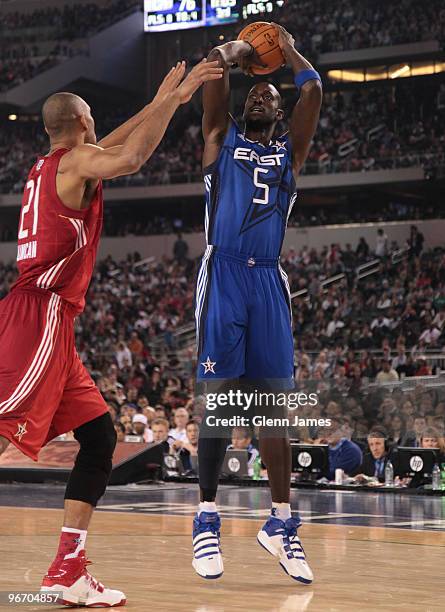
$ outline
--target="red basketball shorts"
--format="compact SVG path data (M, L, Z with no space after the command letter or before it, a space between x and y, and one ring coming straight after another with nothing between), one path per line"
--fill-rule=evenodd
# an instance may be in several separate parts
M71 430L107 412L107 406L77 353L74 340L74 318L71 306L59 296L48 291L32 289L14 289L0 304L0 435L6 438L31 459L37 460L40 449L54 437Z

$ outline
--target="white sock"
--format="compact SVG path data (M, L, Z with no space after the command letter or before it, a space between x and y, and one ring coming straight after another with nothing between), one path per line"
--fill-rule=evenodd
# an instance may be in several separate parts
M85 545L87 536L87 530L80 530L66 527L62 527L62 534L74 534L71 542L76 544L76 547L74 551L70 553L64 555L64 559L76 558L81 550L85 549ZM65 540L65 537L61 536L61 541Z
M217 507L215 502L200 502L199 504L198 511L198 515L202 512L217 512Z
M272 514L277 518L281 520L285 521L291 517L291 507L289 503L282 503L272 502Z

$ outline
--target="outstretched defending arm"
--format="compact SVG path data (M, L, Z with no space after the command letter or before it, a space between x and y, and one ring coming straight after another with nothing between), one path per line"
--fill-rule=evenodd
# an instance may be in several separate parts
M128 137L147 117L151 111L153 102L148 104L138 112L99 141L97 143L98 146L104 149L110 148L124 143Z
M127 139L136 128L147 118L153 116L153 111L156 109L152 106L169 92L167 90L171 82L166 78L161 84L156 96L152 102L148 104L136 114L115 129L97 143L98 146L105 149L124 144ZM174 69L178 70L182 62L178 62L176 67L172 68L170 72L167 76L168 78Z
M320 77L311 64L295 49L293 36L281 26L274 24L280 30L279 41L280 47L288 64L292 68L296 85L300 88L300 97L292 113L290 124L290 129L293 153L293 171L296 178L299 174L309 152L311 142L317 128L322 100L322 87Z
M244 41L231 41L215 48L210 52L207 58L209 62L217 61L219 66L224 70L223 78L217 81L205 83L203 89L203 106L204 110L202 122L202 128L205 145L203 160L203 168L214 162L217 158L228 128L229 118L230 87L229 80L229 69L234 64L239 64L243 70L247 71L252 63L262 64L251 45Z
M189 101L197 89L206 81L221 78L222 70L218 67L216 62L211 63L204 60L189 73L181 84L185 69L185 62L179 63L168 74L164 80L143 121L132 131L123 144L104 149L94 145L80 145L65 155L62 160L63 172L69 175L74 175L83 180L94 179L106 179L137 172L140 168L150 157L160 142L178 106Z

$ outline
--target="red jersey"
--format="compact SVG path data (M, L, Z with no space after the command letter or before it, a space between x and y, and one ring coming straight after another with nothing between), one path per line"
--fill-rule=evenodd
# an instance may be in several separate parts
M19 224L17 262L19 277L13 287L36 287L49 290L57 294L72 305L77 313L81 313L85 305L85 297L93 272L102 227L103 213L103 202L102 185L100 181L89 207L83 210L74 210L63 204L56 192L56 176L60 159L69 149L59 149L49 156L40 156L30 172L24 190Z

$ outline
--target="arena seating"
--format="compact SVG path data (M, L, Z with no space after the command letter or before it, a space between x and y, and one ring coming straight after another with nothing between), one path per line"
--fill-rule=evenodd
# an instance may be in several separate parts
M445 84L435 83L426 85L421 82L401 82L390 88L370 88L326 94L320 122L309 157L303 172L309 174L352 172L415 166L422 166L431 171L445 161L445 105L443 101ZM166 137L149 162L137 174L113 180L108 186L134 186L194 182L200 182L202 178L200 167L202 154L202 140L198 113L180 114L169 130ZM0 193L17 192L22 191L25 169L31 166L37 154L46 148L46 138L39 122L25 120L6 122L0 136ZM128 108L102 110L95 115L99 134L105 135L137 109L131 104Z
M296 378L299 385L315 385L322 395L321 415L340 415L355 437L362 438L376 425L384 425L390 431L402 417L403 436L412 428L413 414L420 412L426 416L430 426L441 427L445 413L445 404L440 385L434 384L444 366L442 348L445 343L445 253L441 250L421 252L417 247L405 251L402 259L389 256L377 257L365 242L355 251L341 250L336 244L319 252L306 249L284 253L283 260L294 296L293 304L296 348ZM176 407L187 406L194 417L199 407L191 393L194 368L193 295L197 261L174 259L140 265L138 256L129 256L126 261L113 261L110 257L98 263L97 272L89 291L86 310L77 323L77 344L81 357L89 368L110 405L116 420L122 423L127 434L132 432L132 422L128 415L144 409L144 414L172 417ZM13 265L2 263L0 267L0 298L5 295L16 274ZM357 272L365 262L377 272L361 278ZM398 393L388 393L398 387Z

